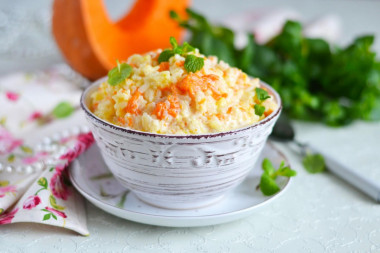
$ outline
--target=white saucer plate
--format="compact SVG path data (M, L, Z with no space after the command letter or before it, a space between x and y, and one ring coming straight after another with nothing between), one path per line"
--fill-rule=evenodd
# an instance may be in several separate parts
M259 158L257 163L245 180L231 192L224 197L221 201L210 206L197 209L183 210L173 210L160 208L152 206L141 201L131 192L124 187L114 178L105 164L99 151L98 146L94 145L73 162L70 168L70 174L71 182L80 193L89 201L101 209L109 213L125 219L141 223L153 225L173 227L188 227L205 226L219 224L241 219L253 214L257 208L266 204L280 196L288 187L291 180L287 178L280 177L277 181L281 189L281 191L274 195L269 197L263 195L256 187L259 183L262 172L261 165L263 159L268 158L272 161L273 165L278 167L282 160L289 164L285 156L272 145L267 142Z

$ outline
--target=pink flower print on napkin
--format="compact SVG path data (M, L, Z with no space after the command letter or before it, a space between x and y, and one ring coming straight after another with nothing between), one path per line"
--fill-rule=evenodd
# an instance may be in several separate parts
M20 95L16 93L11 91L7 91L5 94L8 100L9 100L14 102L18 100Z
M49 207L45 207L45 209L63 218L67 218L66 214L65 213Z
M38 111L33 112L29 117L28 120L29 121L31 122L36 120L42 118L43 114L40 112Z
M71 162L85 150L85 146L81 143L77 143L76 145L67 152L60 157L61 160L67 160L67 163L69 163Z
M16 186L12 185L7 185L9 186L0 187L0 198L4 197L6 195L4 194L11 193L16 193L17 191Z
M32 164L38 161L42 158L49 156L49 153L45 152L40 152L35 155L30 157L27 157L22 160L23 164L28 165Z
M22 145L23 141L15 138L13 138L13 137L6 129L0 126L0 155L4 155L9 153L13 151L16 148Z
M93 135L90 131L89 133L86 133L78 135L78 141L83 144L85 145L86 149L90 147L91 145L92 143L93 145L94 139Z
M50 181L50 186L52 193L55 197L60 199L67 200L67 199L69 195L69 190L65 182L67 179L67 170L65 170L65 166L63 165L59 165L55 168L56 172L52 177Z
M19 209L17 208L12 211L10 212L4 212L4 213L0 215L0 225L4 224L8 224L12 222L12 220Z
M65 182L68 182L67 170L65 170L66 166L83 152L90 147L94 140L92 133L82 134L78 135L76 145L60 157L60 158L64 163L56 166L55 173L52 177L50 181L50 186L52 193L55 197L60 199L67 200L69 193L68 187Z
M30 196L24 201L23 206L23 208L26 209L31 209L35 207L41 203L41 200L39 196Z
M78 141L73 148L69 150L69 151L60 157L61 160L66 160L69 162L73 161L73 160L90 147L93 142L94 142L94 138L92 134L93 133L85 133L87 134L82 134L78 135L77 140Z

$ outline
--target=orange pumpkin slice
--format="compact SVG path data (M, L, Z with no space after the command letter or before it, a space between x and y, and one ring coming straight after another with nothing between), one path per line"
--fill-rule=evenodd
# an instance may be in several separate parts
M108 71L114 67L117 59L121 61L126 59L131 55L137 53L144 53L159 48L166 48L170 46L169 41L170 36L174 36L179 41L182 34L182 30L169 16L169 11L173 10L177 12L181 15L185 15L185 8L188 7L189 0L137 0L131 11L125 16L117 22L112 22L108 16L102 0L54 0L52 26L53 34L57 43L68 63L77 71L91 80L95 80L106 75Z

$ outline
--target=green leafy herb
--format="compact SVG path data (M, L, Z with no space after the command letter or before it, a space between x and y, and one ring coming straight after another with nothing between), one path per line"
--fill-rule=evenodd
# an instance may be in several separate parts
M120 64L118 60L117 62L117 66L109 71L108 76L108 82L111 86L115 86L121 83L122 82L131 75L133 69L130 65L126 63L122 63Z
M260 102L259 104L255 104L254 106L255 112L256 115L261 116L264 114L266 108L262 104L262 102L271 97L268 94L268 92L261 88L257 88L255 89L257 98Z
M255 89L257 97L260 101L263 101L271 97L268 94L268 92L261 88L257 88Z
M176 49L178 46L178 44L175 38L174 37L170 37L169 42L170 40L170 44L171 44L173 49Z
M170 16L181 26L192 32L188 43L198 48L204 55L214 55L233 66L237 67L252 76L258 77L270 84L280 93L283 103L284 110L289 117L311 121L318 121L333 126L339 126L348 124L357 119L370 120L380 120L380 61L376 59L375 53L372 48L374 41L374 36L363 36L356 39L344 49L331 45L323 39L312 39L304 37L301 24L293 21L286 22L280 34L262 46L256 42L253 35L248 35L248 44L242 49L236 48L234 44L235 33L228 28L211 24L207 19L195 11L187 9L188 19L181 19L177 13L171 12Z
M64 118L70 116L75 110L75 109L70 103L66 102L62 102L55 106L55 107L52 112L53 116L57 118Z
M170 58L175 55L174 51L172 50L167 49L162 52L161 53L158 58L158 63L165 62L169 61Z
M184 42L181 48L182 50L182 54L184 54L195 51L195 48L186 42Z
M281 162L280 167L276 170L273 166L269 159L265 158L263 161L262 166L263 171L264 171L261 177L259 187L261 191L264 195L269 196L273 195L280 191L280 187L278 185L276 181L277 176L290 177L296 176L296 171L292 170L289 166L285 166L285 165L284 161Z
M263 173L260 180L260 189L263 194L267 196L270 196L275 194L280 191L280 188L276 182L269 174L265 173Z
M322 172L326 169L324 157L322 155L318 154L307 154L303 159L302 164L303 162L304 167L308 172L313 174Z
M194 72L198 71L202 69L204 65L204 60L202 57L198 57L194 55L187 55L185 59L185 61L184 65L185 69L189 72Z
M186 42L181 46L179 46L175 38L174 37L170 37L170 42L172 46L172 49L166 49L159 55L158 59L158 63L165 62L169 61L170 58L177 54L178 54L185 57L185 62L184 66L187 71L190 72L195 72L203 68L204 64L204 60L202 57L198 57L194 55L188 54L189 53L195 51L195 48L188 43ZM171 11L171 15L172 17L172 13L176 13Z
M262 116L265 111L265 107L259 104L255 104L254 106L255 112L256 115L261 116Z

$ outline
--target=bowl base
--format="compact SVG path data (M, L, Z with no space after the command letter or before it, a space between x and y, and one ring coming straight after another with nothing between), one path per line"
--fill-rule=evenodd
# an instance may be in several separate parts
M162 209L181 210L185 210L202 208L210 206L215 204L222 200L225 196L225 195L220 196L210 199L198 201L178 202L167 201L160 199L153 199L137 193L133 192L132 193L139 199L145 203L155 207L164 208Z

